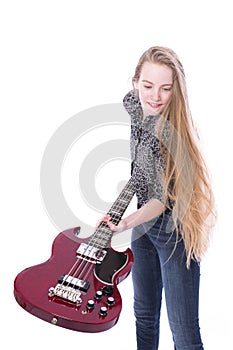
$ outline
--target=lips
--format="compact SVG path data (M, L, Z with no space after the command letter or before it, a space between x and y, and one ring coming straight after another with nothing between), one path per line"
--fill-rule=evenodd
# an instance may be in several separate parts
M147 102L150 107L154 109L157 109L163 106L161 105L163 104L151 102Z

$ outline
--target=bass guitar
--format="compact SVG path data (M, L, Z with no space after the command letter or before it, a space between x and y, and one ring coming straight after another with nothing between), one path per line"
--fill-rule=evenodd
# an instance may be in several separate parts
M33 315L52 324L76 331L89 332L102 332L112 327L117 323L122 307L122 300L117 285L127 277L131 270L133 263L133 255L129 247L123 252L118 252L111 247L113 232L106 223L102 221L93 234L87 238L79 238L80 227L71 228L58 234L53 243L51 257L45 262L25 269L16 276L14 283L14 296L20 306ZM112 218L112 222L117 226L135 193L131 178L130 179L108 212Z

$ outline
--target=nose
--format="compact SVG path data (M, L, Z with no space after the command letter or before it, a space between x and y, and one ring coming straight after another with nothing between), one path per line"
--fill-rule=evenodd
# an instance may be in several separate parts
M157 101L161 100L160 99L160 89L158 87L154 87L151 92L151 99L156 102Z

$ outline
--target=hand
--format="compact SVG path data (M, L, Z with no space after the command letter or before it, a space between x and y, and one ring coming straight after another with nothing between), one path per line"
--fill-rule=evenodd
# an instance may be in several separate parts
M127 228L127 223L125 219L122 219L119 223L118 225L114 225L111 221L111 216L108 214L106 214L99 222L98 220L97 227L102 223L100 222L106 222L108 226L109 226L111 230L119 233L125 231Z

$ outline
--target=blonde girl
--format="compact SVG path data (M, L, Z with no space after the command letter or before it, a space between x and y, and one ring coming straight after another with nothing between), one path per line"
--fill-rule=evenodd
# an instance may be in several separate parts
M136 211L121 220L116 227L111 221L111 217L107 215L103 218L114 231L121 232L132 228L132 250L134 254L134 262L132 273L134 292L134 307L136 320L137 350L158 350L159 344L160 314L163 288L165 296L169 322L176 350L204 350L200 332L198 312L199 292L200 262L207 249L214 216L214 202L207 170L204 160L198 147L197 136L193 126L187 95L185 76L182 64L175 52L168 48L155 46L143 53L136 67L133 79L133 89L125 97L123 103L131 118L131 141L132 177L137 197L138 207Z

